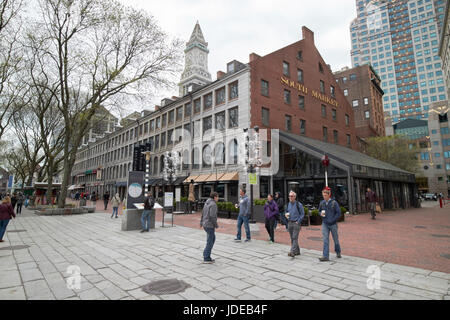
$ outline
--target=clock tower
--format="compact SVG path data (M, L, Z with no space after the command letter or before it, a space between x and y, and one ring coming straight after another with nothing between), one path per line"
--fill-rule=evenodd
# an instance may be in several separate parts
M203 36L199 23L197 21L189 41L186 43L185 56L185 68L181 76L179 87L179 96L182 97L188 93L188 86L191 84L205 85L211 82L211 75L208 70L208 45Z

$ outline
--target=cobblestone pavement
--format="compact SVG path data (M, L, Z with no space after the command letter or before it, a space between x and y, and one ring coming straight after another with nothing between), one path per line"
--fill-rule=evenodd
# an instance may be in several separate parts
M347 215L345 221L339 223L339 239L344 255L358 257L436 271L450 273L450 205L440 209L438 201L422 201L423 208L411 208L406 210L386 211L378 215L376 220L371 220L368 213L356 215ZM307 249L322 250L321 231L321 225L317 226L302 227L299 238L300 246ZM176 225L199 229L200 213L189 215L176 215L174 221ZM236 220L221 218L219 222L218 232L232 235L236 235ZM283 244L290 244L290 238L284 227L279 225L275 233L275 242ZM252 239L267 240L268 236L263 223L257 223L252 234ZM97 210L100 212L104 211L103 203L97 202ZM157 214L157 220L161 218L161 214ZM112 212L110 206L107 211Z
M162 228L158 221L156 229L146 233L135 231L121 232L121 219L111 219L104 213L51 217L37 216L26 210L23 214L9 224L4 243L0 243L0 299L113 299L147 299L151 300L166 299L256 299L260 300L287 299L450 299L450 274L343 255L343 259L336 259L334 254L330 254L331 262L318 262L321 252L302 248L302 254L294 259L287 256L290 247L281 243L270 244L266 241L254 240L248 243L235 243L233 235L217 232L215 244L212 255L216 260L215 264L201 264L206 235L203 230L179 226ZM146 294L141 287L153 280L178 279L188 283L192 286L181 293L159 296ZM82 274L80 288L68 289L67 282L69 278L68 266L78 265ZM379 289L368 289L367 282L372 273L366 273L368 266L378 266L380 271ZM8 246L30 246L10 250Z

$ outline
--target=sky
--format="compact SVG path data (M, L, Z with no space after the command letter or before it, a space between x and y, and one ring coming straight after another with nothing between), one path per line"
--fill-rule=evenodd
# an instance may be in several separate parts
M301 27L306 26L314 32L316 46L327 64L330 64L333 71L337 71L346 66L351 67L350 51L351 47L349 25L356 16L356 5L355 0L201 0L120 0L123 4L144 10L155 18L158 24L167 34L187 42L198 20L209 49L208 63L211 76L214 82L218 70L226 71L226 64L235 59L243 63L249 63L249 54L253 52L259 55L263 56L302 39ZM178 95L178 87L174 87L172 91L162 92L152 99L151 107L159 103L162 98Z

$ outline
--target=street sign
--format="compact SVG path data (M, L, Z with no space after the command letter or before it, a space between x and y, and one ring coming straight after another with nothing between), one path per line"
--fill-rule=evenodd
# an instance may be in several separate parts
M177 188L175 189L176 193L176 202L180 202L181 200L181 188Z
M257 177L256 173L250 173L249 176L249 181L250 185L256 185L257 183Z

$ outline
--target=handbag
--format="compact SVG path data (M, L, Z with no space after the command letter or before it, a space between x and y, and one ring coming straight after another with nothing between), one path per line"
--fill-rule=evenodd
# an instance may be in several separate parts
M380 203L376 203L375 211L378 213L381 213L382 212L381 207L379 204Z

